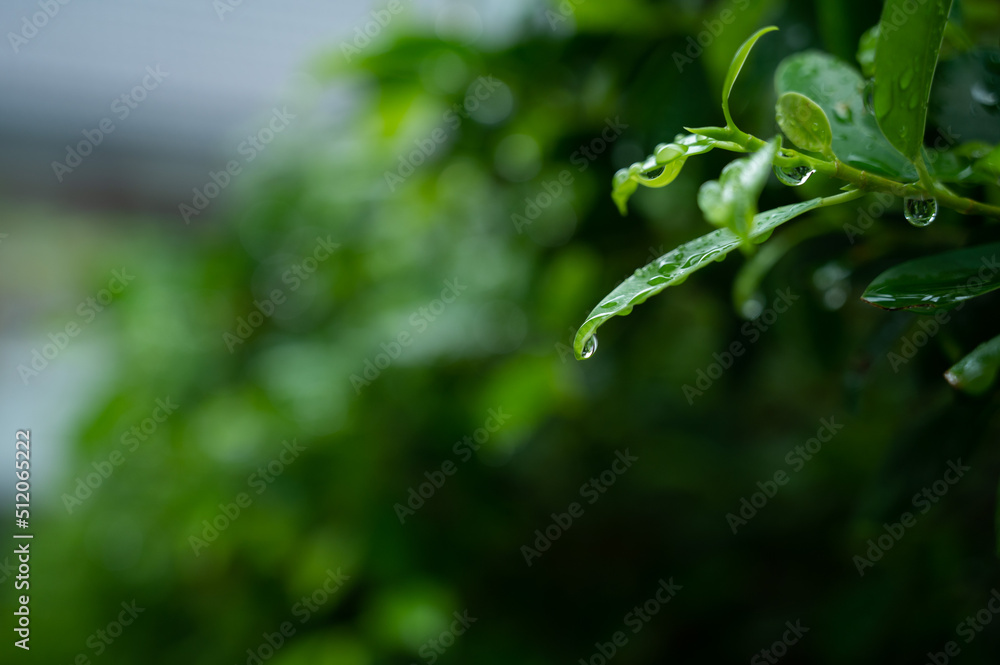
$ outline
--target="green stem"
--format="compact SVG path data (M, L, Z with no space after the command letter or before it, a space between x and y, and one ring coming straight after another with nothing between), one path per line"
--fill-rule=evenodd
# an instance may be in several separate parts
M957 195L927 173L925 168L920 181L916 183L903 183L852 167L836 159L829 161L808 156L789 148L783 148L774 161L778 166L786 167L805 166L827 176L849 182L865 192L887 192L899 197L935 198L940 204L958 211L963 214L977 214L1000 218L1000 207L983 203ZM739 145L749 152L756 151L764 147L767 143L756 137L740 132L733 134L732 142Z

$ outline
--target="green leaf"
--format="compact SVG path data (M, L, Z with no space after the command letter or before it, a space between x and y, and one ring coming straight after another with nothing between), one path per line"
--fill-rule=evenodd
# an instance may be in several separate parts
M710 138L693 135L677 135L674 143L658 145L653 155L624 169L620 169L615 175L613 181L612 198L622 215L627 215L627 202L640 185L653 188L664 187L673 181L680 173L688 157L710 151L721 143Z
M1000 249L1000 242L945 253L910 261L894 267L882 273L869 285L862 297L864 301L881 308L893 310L905 309L932 313L937 310L952 308L969 299L986 294L1000 287L1000 262L996 259Z
M806 96L796 92L786 92L779 97L776 104L776 120L783 133L800 149L829 155L832 143L832 132L829 120L822 108Z
M982 344L950 368L945 374L946 380L954 387L970 394L978 395L987 391L995 381L1000 365L1000 335Z
M917 179L917 171L886 139L878 128L874 118L865 108L863 98L865 82L859 72L847 63L831 55L816 51L807 51L790 56L781 62L775 74L775 85L778 96L791 92L798 92L810 98L822 108L830 121L833 136L832 150L840 160L859 169L906 181Z
M777 26L768 26L756 32L741 45L733 59L727 72L724 82L722 94L722 106L724 114L728 127L735 128L729 109L729 98L735 81L751 51L756 42L765 34L769 32L778 30Z
M859 45L856 58L861 68L862 74L867 78L873 77L875 70L875 57L879 36L879 25L875 25L864 33L859 40Z
M920 161L930 91L947 21L953 0L886 0L879 25L879 39L875 57L874 108L879 125L889 142L913 163Z
M720 127L708 126L710 127L690 128L683 128L690 133L714 139L720 142L727 142L733 140L735 131L728 127Z
M708 181L701 186L698 196L698 204L706 218L716 226L729 228L739 237L746 238L751 229L757 210L757 201L771 171L771 165L779 147L777 141L771 141L762 149L750 156L732 161L724 168L718 181Z
M720 260L745 242L729 229L719 229L679 247L637 270L602 300L592 311L577 332L574 342L574 351L578 359L585 358L584 349L589 345L598 328L607 320L613 316L629 314L634 306L640 304L669 286L682 283L692 273L715 261ZM822 197L759 213L755 218L750 235L751 239L766 238L775 228L799 215L819 207L823 201Z

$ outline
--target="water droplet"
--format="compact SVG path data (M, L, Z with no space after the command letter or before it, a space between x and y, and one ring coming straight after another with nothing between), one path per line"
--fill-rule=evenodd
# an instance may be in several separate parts
M602 304L601 307L605 309L611 309L618 306L618 302L616 301L611 301Z
M642 170L642 165L639 163L634 163L628 167L628 173L630 177L634 177L639 176Z
M980 82L976 82L971 89L971 94L974 100L980 104L987 106L994 106L998 104L998 99L996 94L989 90Z
M938 208L936 200L932 198L926 199L911 197L904 198L904 213L905 217L910 224L917 227L926 227L936 219Z
M788 186L799 186L805 183L815 171L806 166L798 166L791 168L780 167L776 165L773 170L779 181Z
M750 320L757 318L762 312L765 305L765 301L763 297L760 293L756 293L743 302L740 308L740 313L745 319Z
M591 335L583 344L581 353L580 355L581 359L588 359L596 352L598 345L598 340L596 335Z
M678 264L674 262L670 261L665 261L656 269L662 274L667 275L671 274L678 269Z
M864 106L865 110L869 113L874 114L874 80L872 79L867 82L864 88L863 94Z
M852 120L853 116L851 108L844 102L838 102L833 107L835 118L841 122L850 123Z
M613 184L616 188L622 186L625 182L629 180L630 175L628 169L619 169L615 174L613 178Z
M667 283L671 280L669 278L661 275L657 275L650 278L646 283L650 286L658 286L658 285Z
M662 165L670 162L683 155L686 151L685 147L675 144L666 144L661 147L658 147L655 153L655 159L656 163Z
M904 72L899 81L900 89L905 90L909 87L912 82L914 75L914 69L909 69Z

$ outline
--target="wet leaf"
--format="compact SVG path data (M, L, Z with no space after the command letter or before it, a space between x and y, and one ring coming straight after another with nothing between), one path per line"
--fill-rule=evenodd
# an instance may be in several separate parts
M776 120L782 131L796 147L813 152L828 153L832 144L832 132L829 120L823 110L813 101L804 95L794 92L781 94L776 103Z
M769 32L778 30L777 26L768 26L756 32L741 45L734 57L727 72L724 82L722 94L722 106L728 127L735 127L730 114L729 105L729 98L735 81L751 51L756 42L765 34Z
M903 309L927 312L954 307L965 301L1000 288L1000 242L945 253L910 261L894 267L882 273L869 285L862 297L864 301L881 308L894 310Z
M771 141L762 149L750 156L732 161L723 170L719 179L706 182L701 186L698 196L698 204L706 218L716 226L729 228L739 237L746 238L751 229L757 210L757 201L771 171L771 165L778 148L777 141Z
M720 143L715 140L707 137L693 135L679 136L675 142L658 146L655 152L644 160L618 171L613 180L612 198L621 214L627 214L627 202L640 185L653 188L663 187L671 183L680 173L688 157L708 152Z
M925 0L919 3L912 0L886 0L879 25L878 47L876 51L873 106L879 126L890 143L912 162L920 160L930 92L947 21L953 0Z
M976 395L986 392L995 381L1000 365L1000 335L982 344L955 364L945 373L945 377L952 386L965 392Z
M728 229L719 229L678 247L636 271L603 299L591 312L578 330L574 342L574 351L577 358L583 358L584 350L600 326L611 317L630 314L633 307L644 302L669 286L681 283L692 273L715 261L723 258L742 244L743 240ZM821 197L759 213L755 217L750 235L751 239L765 237L780 225L819 206L822 201Z
M856 57L862 73L866 78L870 78L874 75L875 69L875 56L878 43L879 33L879 25L875 25L864 33L859 41L859 45Z
M790 92L798 92L813 100L825 113L831 123L832 137L832 150L840 160L856 168L905 181L916 180L916 170L886 139L878 128L874 118L865 108L863 97L865 82L859 72L847 63L831 55L816 51L807 51L789 57L782 61L775 74L775 84L778 95Z

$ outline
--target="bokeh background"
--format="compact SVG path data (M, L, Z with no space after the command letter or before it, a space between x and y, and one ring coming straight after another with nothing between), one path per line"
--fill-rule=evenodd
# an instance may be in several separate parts
M598 351L583 363L572 358L571 336L588 311L636 266L708 230L695 204L698 184L716 176L728 157L717 152L692 160L670 188L639 192L624 219L609 200L611 176L687 127L721 123L718 90L732 54L751 32L770 23L782 28L759 43L734 90L733 115L760 136L774 135L772 71L786 54L819 47L853 63L858 38L879 19L880 3L857 0L579 1L155 2L40 3L14 0L0 8L0 261L3 436L12 462L15 429L32 430L31 654L13 648L14 546L0 552L6 662L368 664L746 662L790 636L786 622L809 629L771 652L787 663L923 663L956 640L962 663L996 662L1000 625L958 633L1000 586L995 526L1000 424L996 392L974 398L955 393L940 376L952 362L998 330L995 295L971 303L905 363L890 362L920 329L914 315L877 311L857 298L873 276L906 258L998 237L995 223L945 212L928 230L911 228L894 201L859 238L844 231L873 211L871 199L807 215L775 233L771 269L750 275L737 255L603 327ZM956 16L981 51L946 50L928 129L961 129L961 141L1000 141L998 71L967 63L996 63L1000 8L983 0L959 3ZM917 521L861 576L856 560L908 510ZM816 177L801 189L770 182L761 203L780 206L836 187ZM731 517L781 470L788 479L735 533ZM913 496L940 480L956 459L970 469L923 510ZM831 419L843 427L808 460L796 452ZM721 374L711 366L736 341L747 349ZM762 323L780 291L798 297L787 311ZM695 399L684 394L701 373L720 374ZM675 586L668 603L651 602L662 584ZM3 472L0 485L13 503L13 473ZM143 609L124 627L122 603ZM90 153L64 171L73 150Z

